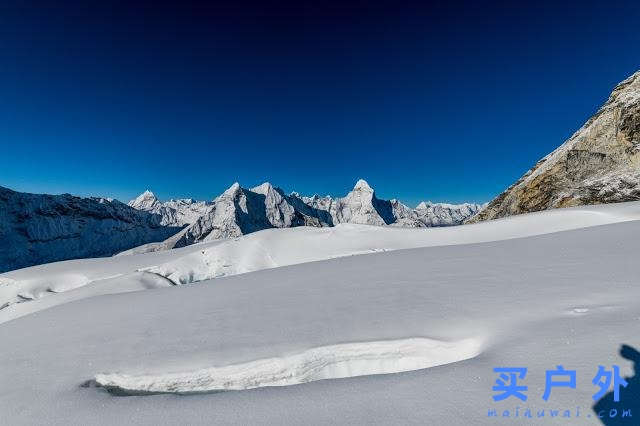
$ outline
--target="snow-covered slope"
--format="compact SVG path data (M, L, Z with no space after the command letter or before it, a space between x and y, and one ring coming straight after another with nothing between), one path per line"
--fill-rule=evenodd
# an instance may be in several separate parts
M606 103L573 136L554 151L542 159L530 170L469 221L473 222L516 214L559 207L627 201L640 199L640 70L616 86Z
M640 202L611 205L578 207L517 216L475 225L416 229L348 224L322 228L300 227L285 229L269 229L232 239L201 243L174 250L100 259L77 260L38 266L0 274L0 302L0 323L12 319L59 304L99 294L119 292L121 287L127 291L160 285L183 284L302 263L411 248L466 244L518 238L585 227L615 223L640 219Z
M159 201L155 195L150 191L146 190L135 199L130 201L128 205L136 209L159 215L160 217L160 224L168 226L185 226L193 223L200 217L207 212L211 204L204 201L198 201L191 199L185 199L171 200L164 202Z
M42 263L74 258L108 256L123 250L149 242L162 240L177 232L179 228L162 226L158 216L134 209L116 200L100 198L81 198L66 194L60 195L47 195L20 193L0 186L0 272Z
M636 332L640 307L640 284L635 264L640 245L640 220L501 241L423 248L325 260L223 278L199 284L89 297L0 324L0 381L2 424L135 424L139 425L208 424L431 424L435 425L506 424L598 424L591 396L599 389L591 383L600 365L619 365L631 388L621 388L618 409L630 407L629 392L637 392L632 363L617 354L622 343L640 348ZM420 233L439 236L441 243L470 242L475 238L501 238L529 232L566 229L638 218L638 203L549 211L468 226L419 230L347 225L351 228L382 235ZM519 384L528 386L526 403L513 397L494 403L495 367L527 367L527 375ZM549 401L541 399L545 386L545 372L559 365L577 372L576 388L553 387ZM336 239L342 227L328 228L315 243L303 242L295 247L314 251ZM130 256L108 259L72 261L77 264L126 261ZM189 393L226 388L259 389L197 394ZM510 419L487 416L491 410L510 412ZM171 252L137 255L141 258L170 256ZM306 228L278 230L293 237ZM31 268L13 273L12 278L23 279ZM532 421L522 418L527 407L534 413ZM144 391L178 393L185 395L152 395ZM116 397L120 390L137 397ZM537 411L544 410L545 419L535 419ZM275 233L269 229L251 237ZM35 277L46 274L45 264ZM110 386L109 393L95 384ZM549 409L560 411L552 418Z

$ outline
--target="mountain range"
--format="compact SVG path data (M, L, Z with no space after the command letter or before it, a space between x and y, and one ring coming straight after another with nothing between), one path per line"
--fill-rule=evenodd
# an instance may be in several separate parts
M302 197L295 193L287 194L267 182L247 190L236 183L212 201L198 201L191 199L160 201L151 191L145 191L127 205L115 199L90 197L84 198L67 194L55 195L21 193L0 186L0 272L56 261L79 258L108 256L131 250L154 251L186 246L197 242L236 237L263 229L302 226L333 226L340 223L421 227L459 224L481 207L475 204L456 205L423 203L413 210L396 200L387 201L378 199L373 190L364 180L360 180L345 198L317 197Z
M235 237L268 228L284 228L296 226L334 226L340 223L348 223L383 226L389 225L411 227L446 226L460 224L480 209L480 205L467 203L458 205L423 202L414 210L396 200L382 200L377 198L374 191L365 180L359 180L351 191L345 197L339 198L313 196L305 198L294 192L289 194L267 182L248 190L235 183L210 203L180 200L162 203L147 190L128 205L152 213L161 214L163 224L182 225L176 218L195 217L194 211L198 209L199 216L177 235L159 245L145 248L151 250L180 247L199 242Z
M235 183L213 201L199 201L188 199L161 201L147 190L127 205L113 199L21 193L0 186L0 272L48 262L85 257L109 256L121 252L157 251L225 238L233 238L264 229L302 226L329 227L344 223L415 228L457 225L554 208L593 204L640 200L640 70L617 85L599 111L565 142L538 162L518 180L487 205L465 203L457 205L423 202L413 209L396 200L380 200L366 181L360 179L345 197L302 196L294 192L288 194L267 182L248 190Z

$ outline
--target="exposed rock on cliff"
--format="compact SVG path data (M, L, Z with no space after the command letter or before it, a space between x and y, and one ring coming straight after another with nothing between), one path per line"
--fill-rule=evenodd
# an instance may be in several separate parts
M528 172L468 221L474 222L517 214L561 207L640 200L640 70L616 86L608 100L595 115L588 120L573 136L554 151L542 159Z

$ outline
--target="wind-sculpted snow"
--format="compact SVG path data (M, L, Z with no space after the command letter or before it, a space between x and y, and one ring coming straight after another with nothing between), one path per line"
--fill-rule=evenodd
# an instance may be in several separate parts
M106 256L146 243L163 240L177 232L180 228L162 226L157 215L137 210L115 200L100 198L81 198L66 194L60 195L48 195L21 193L0 187L0 272L38 264L74 258Z
M175 285L169 280L156 274L136 271L141 269L171 260L176 255L182 255L202 249L197 245L170 251L161 251L92 259L70 260L34 266L0 274L0 323L7 321L60 304L101 294L118 293L164 287Z
M200 393L250 389L271 386L287 386L320 380L395 373L423 369L468 359L478 355L481 349L481 340L471 338L451 342L441 341L425 338L411 338L398 340L346 343L313 348L300 353L274 358L261 359L245 363L185 372L147 375L130 375L119 373L97 374L92 382L117 395L139 395L165 393L180 394Z

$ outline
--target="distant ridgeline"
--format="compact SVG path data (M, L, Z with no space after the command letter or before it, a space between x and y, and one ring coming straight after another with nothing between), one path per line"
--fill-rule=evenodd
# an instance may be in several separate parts
M151 192L146 191L128 205L142 210L162 215L162 223L173 224L172 217L197 217L187 228L171 239L170 247L165 243L162 248L180 247L198 242L234 237L269 228L283 228L299 226L332 226L342 223L350 223L383 226L424 227L458 225L478 211L482 206L468 203L457 205L421 202L416 209L411 209L397 200L381 200L376 197L373 189L363 180L359 180L351 192L342 198L320 197L316 195L312 197L303 197L294 192L288 195L278 188L267 182L248 190L235 183L209 204L198 203L192 200L181 200L162 203L156 199ZM189 213L181 213L175 209L178 204L184 209L189 209ZM197 215L191 214L195 210L199 211Z
M132 208L116 200L100 198L81 198L66 194L60 195L47 195L19 193L0 186L0 272L11 270L48 262L77 258L109 256L134 246L165 239L179 231L180 227L160 225L158 216Z
M302 197L295 193L287 194L267 182L249 190L236 183L214 200L209 202L184 199L161 202L148 190L127 205L113 199L97 198L83 198L70 195L48 195L20 193L0 186L0 272L56 261L79 258L109 256L139 246L156 243L146 251L163 250L199 242L238 236L264 229L300 226L333 226L339 223L350 223L386 226L423 227L457 225L478 211L481 206L476 204L449 205L423 202L414 210L395 200L379 200L365 180L360 180L345 198L318 197Z

